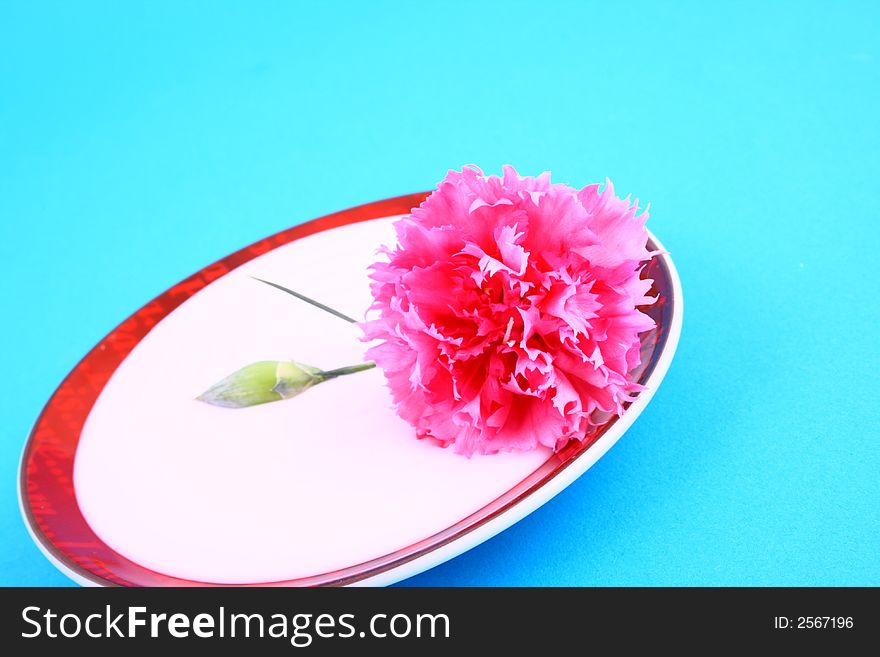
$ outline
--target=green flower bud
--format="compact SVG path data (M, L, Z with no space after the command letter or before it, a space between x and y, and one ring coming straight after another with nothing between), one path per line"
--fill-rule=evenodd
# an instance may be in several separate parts
M260 361L251 364L231 374L210 388L196 399L213 405L231 408L242 408L291 398L326 379L320 369L292 361Z

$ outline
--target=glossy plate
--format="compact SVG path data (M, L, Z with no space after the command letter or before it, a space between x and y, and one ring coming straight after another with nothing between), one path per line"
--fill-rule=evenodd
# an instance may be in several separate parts
M624 413L581 442L554 453L548 450L467 459L412 436L412 429L394 414L381 372L374 370L327 382L290 401L239 410L221 409L194 401L195 396L228 373L253 360L291 358L327 369L360 362L365 348L355 327L253 280L257 277L278 282L353 316L361 316L370 300L366 270L380 244L393 242L392 221L422 202L425 192L367 204L299 225L253 244L201 270L147 304L104 338L69 374L40 415L26 445L20 469L20 500L24 518L37 545L58 568L81 585L387 585L439 564L497 534L557 494L599 459L633 422L659 386L672 358L681 329L682 303L679 280L668 254L655 257L644 270L660 300L646 309L658 327L642 337L642 365L634 375L647 388Z

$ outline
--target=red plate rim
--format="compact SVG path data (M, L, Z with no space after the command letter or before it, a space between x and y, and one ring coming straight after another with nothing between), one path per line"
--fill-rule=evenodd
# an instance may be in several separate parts
M169 576L144 567L114 551L95 534L80 511L73 486L73 469L76 450L84 423L110 376L138 343L164 317L204 287L243 264L278 247L319 232L354 223L408 213L425 199L430 192L419 192L360 205L294 226L258 241L206 267L160 294L116 327L77 364L52 395L36 421L25 446L20 467L19 490L22 512L34 540L57 566L84 583L103 586L225 586ZM521 482L479 510L438 533L389 554L339 570L303 578L246 584L250 586L285 585L294 586L349 585L368 580L418 559L476 530L538 491L590 449L619 419L614 418L580 443L573 443L554 455ZM642 336L642 370L636 374L642 384L653 374L670 334L670 324L676 302L674 276L667 256L655 257L645 268L643 275L654 279L653 293L658 296L658 302L643 309L654 317L658 328Z

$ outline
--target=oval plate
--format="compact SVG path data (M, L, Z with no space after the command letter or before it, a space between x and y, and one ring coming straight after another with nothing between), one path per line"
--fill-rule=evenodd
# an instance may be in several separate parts
M80 584L111 586L292 585L385 585L407 578L462 553L510 526L557 494L595 463L625 432L655 393L672 359L681 330L682 302L679 278L668 254L658 255L644 268L659 302L646 308L658 327L642 336L642 365L633 375L647 388L626 410L583 441L553 454L550 450L467 459L412 437L410 429L393 413L381 373L373 370L322 385L296 400L238 411L214 408L192 400L210 384L248 361L289 357L327 369L357 362L364 349L351 326L252 280L252 275L281 283L356 316L370 302L365 270L378 246L393 239L391 221L421 203L427 192L370 203L304 223L253 244L201 270L150 302L107 335L69 374L42 411L25 446L20 469L19 495L23 515L35 543L60 570ZM663 246L651 236L654 250Z

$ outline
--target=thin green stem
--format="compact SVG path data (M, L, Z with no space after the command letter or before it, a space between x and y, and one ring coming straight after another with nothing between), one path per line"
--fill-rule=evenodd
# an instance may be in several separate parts
M376 367L376 363L370 362L344 367L328 371L323 371L316 375L324 379L329 379L371 369Z
M340 312L290 289L275 283L261 279L256 277L252 277L253 279L266 284L289 294L324 311L342 319L350 323L356 323L356 320Z

